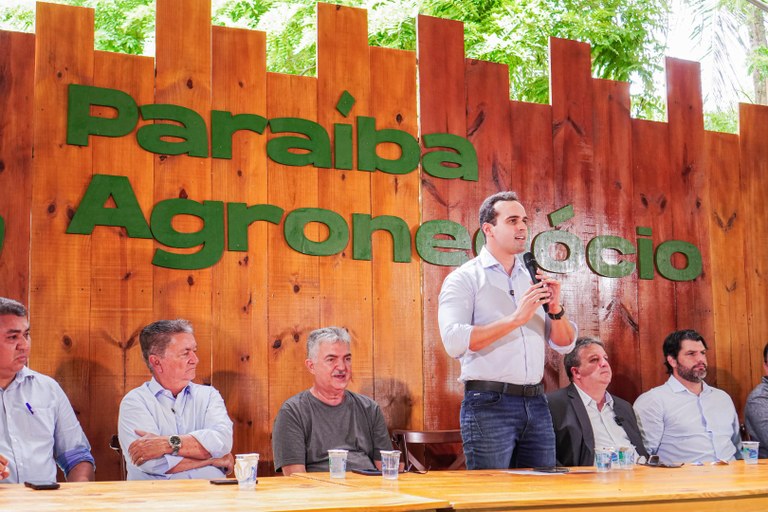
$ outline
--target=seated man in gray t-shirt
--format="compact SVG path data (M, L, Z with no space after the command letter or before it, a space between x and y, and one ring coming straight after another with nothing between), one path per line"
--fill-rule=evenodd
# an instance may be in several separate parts
M383 414L377 404L370 398L345 390L351 379L351 364L350 337L346 330L338 327L329 327L313 331L308 337L306 366L314 378L314 386L288 399L281 408L275 420L272 439L275 469L280 470L287 476L295 472L313 472L328 471L328 449L348 449L347 469L381 469L381 450L391 450L392 446Z

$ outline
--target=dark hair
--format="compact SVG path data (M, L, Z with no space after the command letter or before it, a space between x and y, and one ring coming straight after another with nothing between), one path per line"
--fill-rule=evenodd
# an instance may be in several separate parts
M565 355L564 360L564 365L566 373L570 381L573 382L572 367L579 367L581 364L580 351L592 344L598 345L605 349L605 346L603 342L597 339L588 337L581 337L576 340L575 346L572 351Z
M191 323L184 319L177 319L175 320L162 320L154 322L144 327L140 334L140 343L143 357L148 367L152 372L152 368L148 359L150 355L164 355L166 349L171 340L172 335L180 333L193 333L193 329Z
M24 305L17 301L4 297L0 297L0 316L9 315L13 315L18 317L22 317L26 318L28 314L27 310Z
M764 348L763 351L763 361L766 363L768 363L768 343L767 343Z
M681 349L682 340L688 340L701 342L706 350L707 345L704 339L699 333L694 330L686 329L688 330L678 330L668 335L664 341L663 346L664 364L668 374L672 374L672 367L667 361L667 356L670 356L676 359Z
M512 191L502 191L494 194L486 198L481 205L479 212L480 229L485 223L496 224L497 213L495 210L495 203L502 201L520 201L516 193Z

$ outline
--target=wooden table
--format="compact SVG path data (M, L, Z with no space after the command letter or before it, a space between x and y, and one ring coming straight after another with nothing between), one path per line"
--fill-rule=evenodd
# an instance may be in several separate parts
M350 510L381 511L431 510L450 506L445 500L406 495L386 490L359 488L314 480L284 477L260 478L256 491L240 491L236 485L216 486L204 480L144 481L123 482L63 483L59 490L35 491L20 485L0 485L0 511L21 511L28 512L51 511L104 511L109 510L132 511L225 511L268 511Z
M455 510L534 510L538 511L611 510L633 511L637 510L670 511L690 510L703 511L768 511L768 459L755 466L747 466L741 460L726 466L685 466L677 469L638 467L631 471L615 470L609 473L596 473L590 468L572 468L571 473L550 475L514 474L500 470L470 471L436 471L421 475L412 473L402 474L397 481L385 481L380 477L363 476L348 473L345 480L330 480L327 473L301 474L296 477L363 489L388 491L447 500Z

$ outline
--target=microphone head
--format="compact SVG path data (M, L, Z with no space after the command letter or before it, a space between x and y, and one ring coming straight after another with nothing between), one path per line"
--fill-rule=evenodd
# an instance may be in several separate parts
M523 254L523 260L526 267L530 268L531 266L532 265L537 266L537 263L532 253L533 252L527 252Z

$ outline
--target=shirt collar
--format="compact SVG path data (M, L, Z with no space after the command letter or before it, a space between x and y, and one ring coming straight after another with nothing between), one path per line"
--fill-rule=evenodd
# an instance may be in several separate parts
M594 403L595 409L597 406L597 404L593 398L591 397L578 386L574 382L574 386L578 392L581 399L586 408ZM605 406L609 406L612 410L613 400L611 395L606 390L605 395Z
M478 256L483 268L488 268L497 267L503 271L504 269L503 265L495 258L485 246L483 246ZM515 264L512 270L512 275L518 272L526 270L521 255L515 255Z
M26 366L25 366L18 372L17 372L16 376L14 379L15 382L21 383L24 379L29 378L34 378L34 372L33 372Z
M152 376L152 377L147 386L154 396L156 396L159 394L163 394L171 398L174 398L170 391L165 388ZM176 398L179 398L182 394L186 394L190 392L190 385L188 384L179 394Z
M675 393L687 392L695 397L696 395L690 392L674 375L670 375L667 384L671 389ZM711 388L706 382L702 382L703 387L701 395L709 394L711 392Z

